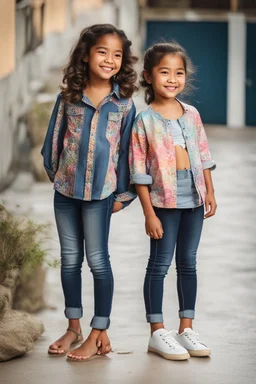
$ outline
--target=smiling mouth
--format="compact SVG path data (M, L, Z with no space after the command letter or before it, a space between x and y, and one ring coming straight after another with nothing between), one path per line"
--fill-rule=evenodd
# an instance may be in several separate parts
M169 91L173 92L178 88L175 86L165 86L165 88Z
M109 72L113 71L114 68L110 67L103 66L99 67L104 71L108 73L111 73Z

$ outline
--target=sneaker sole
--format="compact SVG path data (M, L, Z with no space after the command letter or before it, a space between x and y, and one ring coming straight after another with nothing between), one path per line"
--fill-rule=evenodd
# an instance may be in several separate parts
M198 350L200 351L192 350L188 350L188 354L189 353L191 357L203 357L210 356L211 353L210 349L205 349L207 350Z
M189 353L181 354L168 354L154 348L150 347L148 347L148 352L157 354L168 360L180 361L184 360L188 360L190 357Z

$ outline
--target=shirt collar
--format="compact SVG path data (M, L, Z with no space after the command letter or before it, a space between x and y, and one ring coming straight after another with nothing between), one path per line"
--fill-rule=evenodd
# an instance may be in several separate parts
M184 112L187 112L188 110L187 104L183 103L181 100L176 98L176 99L182 106L184 110Z
M116 95L118 99L120 99L120 95L119 86L117 83L113 82L113 86L112 93L116 93L114 94Z
M117 83L113 82L113 85L112 90L110 94L111 96L111 94L115 94L118 99L120 99L119 85ZM83 94L82 98L83 99L81 100L87 104L92 105L88 97L84 94Z

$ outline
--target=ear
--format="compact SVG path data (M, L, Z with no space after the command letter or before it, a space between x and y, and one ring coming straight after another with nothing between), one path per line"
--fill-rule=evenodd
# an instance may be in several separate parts
M147 71L145 70L143 70L143 76L145 80L148 84L151 84L152 83L151 78L151 77Z
M88 57L86 57L82 60L86 63L88 63L89 60Z

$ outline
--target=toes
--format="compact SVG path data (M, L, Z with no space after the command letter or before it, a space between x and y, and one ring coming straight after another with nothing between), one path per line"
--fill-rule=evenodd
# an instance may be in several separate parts
M58 347L56 344L53 344L49 346L49 350L53 350L57 351Z

